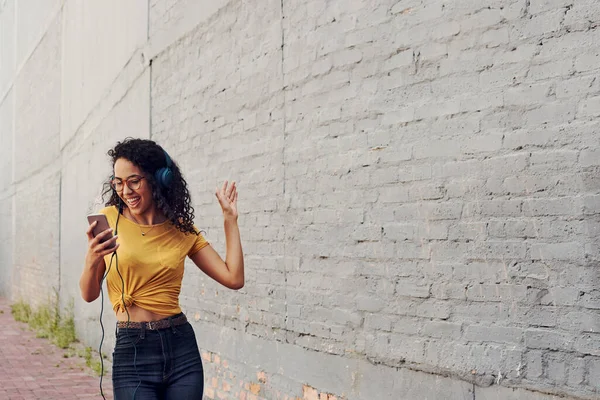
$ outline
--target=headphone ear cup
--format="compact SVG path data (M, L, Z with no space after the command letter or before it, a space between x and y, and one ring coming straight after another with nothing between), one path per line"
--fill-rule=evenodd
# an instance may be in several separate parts
M165 172L163 174L163 178L164 186L169 188L173 180L173 173L171 169L172 168L167 168Z
M167 166L159 169L155 172L155 179L159 184L162 188L166 188L170 186L173 180L173 173L171 168L172 164L172 161L170 157L167 152L163 150L164 156L165 154L165 159Z
M155 172L155 179L163 189L169 187L172 182L173 178L173 174L171 169L169 168L161 168Z

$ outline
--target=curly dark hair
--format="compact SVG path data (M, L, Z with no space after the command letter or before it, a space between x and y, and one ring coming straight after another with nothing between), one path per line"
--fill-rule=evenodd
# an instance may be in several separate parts
M111 157L113 169L117 160L121 158L126 159L142 169L146 176L146 180L150 183L154 202L160 211L183 233L200 234L194 227L194 209L191 204L191 198L186 181L175 161L171 159L172 163L171 167L173 178L168 188L161 188L154 176L155 172L159 169L167 166L167 162L163 148L151 140L132 138L128 138L118 143L106 153ZM110 196L104 206L120 206L122 202L118 194L112 189L110 182L112 176L105 182L102 197Z

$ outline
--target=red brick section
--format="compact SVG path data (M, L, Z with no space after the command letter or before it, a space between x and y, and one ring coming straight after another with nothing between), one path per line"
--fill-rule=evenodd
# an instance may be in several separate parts
M54 400L87 399L102 399L99 388L99 377L93 376L91 370L87 368L83 359L78 357L64 358L65 350L58 348L45 339L36 338L35 333L29 330L26 324L17 322L13 319L8 301L0 297L0 400L31 400L35 399ZM103 391L106 399L113 399L110 377L105 376L103 380Z
M340 396L320 391L306 384L298 386L297 391L302 391L302 397L275 389L269 383L269 375L263 371L256 372L256 380L249 381L245 380L241 380L230 370L228 361L217 354L207 351L202 351L202 356L205 369L205 386L205 399L212 400L346 400L346 396Z

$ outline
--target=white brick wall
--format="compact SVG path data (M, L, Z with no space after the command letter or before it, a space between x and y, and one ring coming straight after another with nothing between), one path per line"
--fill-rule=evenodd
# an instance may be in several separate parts
M4 96L14 76L16 67L15 56L14 30L15 28L15 0L8 0L0 4L0 55L2 62L0 62L0 100L5 101L1 96Z
M0 270L0 295L7 296L10 292L13 261L13 202L14 192L11 187L13 172L13 106L14 96L12 91L9 91L0 106L0 143L0 228L0 263L3 267Z
M60 105L61 51L61 25L59 16L49 27L47 32L41 40L36 50L23 66L15 81L15 113L14 122L15 136L15 179L17 183L39 172L44 167L59 158L60 154L59 138L60 130Z
M189 265L180 300L194 321L207 368L207 398L335 398L358 399L416 397L469 399L478 398L550 399L541 392L581 399L597 398L600 357L598 271L600 189L598 127L600 88L597 80L600 6L595 1L496 1L319 1L273 0L264 2L163 0L129 6L132 26L119 19L110 34L75 23L76 3L67 0L36 45L27 37L17 44L17 55L33 52L20 66L0 68L0 143L16 147L0 151L19 183L3 168L0 200L16 210L0 214L4 221L15 219L14 232L3 228L0 237L13 238L15 245L0 245L1 278L13 275L12 296L52 289L59 269L61 297L76 297L84 222L80 224L106 171L104 151L122 136L149 136L162 144L183 167L193 195L197 224L223 256L225 248L220 212L212 191L223 179L236 179L240 189L241 229L246 256L247 284L239 293L223 289ZM77 299L78 327L88 343L98 339L90 308ZM0 21L17 33L23 29L12 1L0 9ZM62 216L38 233L33 250L24 244L39 219L53 211ZM115 4L97 7L97 15L109 16ZM107 68L84 61L89 50L89 60L107 59ZM97 86L86 88L96 75Z

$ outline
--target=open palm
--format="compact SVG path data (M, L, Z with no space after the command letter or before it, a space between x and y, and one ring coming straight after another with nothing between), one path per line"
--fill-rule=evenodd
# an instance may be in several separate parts
M238 215L237 204L237 199L238 195L235 180L229 185L227 179L223 184L221 188L216 188L216 192L215 194L223 211L224 217L229 218L233 218L237 219Z

